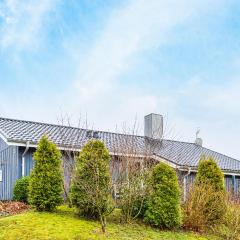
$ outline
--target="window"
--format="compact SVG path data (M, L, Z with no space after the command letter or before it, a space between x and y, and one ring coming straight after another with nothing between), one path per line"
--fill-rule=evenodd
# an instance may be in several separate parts
M0 182L2 182L3 181L2 176L2 169L0 169Z

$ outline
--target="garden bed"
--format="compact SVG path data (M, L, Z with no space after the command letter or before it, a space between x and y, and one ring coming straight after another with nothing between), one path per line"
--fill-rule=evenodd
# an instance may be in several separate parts
M29 206L25 204L20 202L7 201L5 202L0 202L0 217L14 215L22 213L28 210L29 208Z

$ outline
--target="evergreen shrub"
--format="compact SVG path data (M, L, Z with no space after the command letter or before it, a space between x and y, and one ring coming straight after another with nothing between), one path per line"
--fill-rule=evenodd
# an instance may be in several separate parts
M16 181L15 184L13 192L13 200L16 201L22 202L24 203L28 203L29 185L29 176L28 176L21 178Z
M180 194L177 175L174 169L164 163L160 163L154 167L152 171L151 180L150 178L151 190L152 188L147 204L147 209L145 213L144 221L148 223L153 226L163 229L164 228L170 229L177 228L181 225L182 218L181 217Z
M39 142L36 152L34 154L34 159L35 163L34 168L30 175L29 194L29 200L30 204L34 206L38 211L52 211L59 205L63 202L63 173L61 165L61 153L55 144L48 140L47 136L43 136Z

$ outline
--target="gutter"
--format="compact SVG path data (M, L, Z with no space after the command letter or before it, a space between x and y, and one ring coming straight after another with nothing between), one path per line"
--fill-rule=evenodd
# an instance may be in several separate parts
M155 153L153 153L152 156L152 158L158 161L164 160L166 162L173 167L181 171L185 171L185 170L190 168L191 170L191 172L197 172L197 167L195 166L180 165L177 163L165 158L161 156L159 156ZM0 137L10 146L19 146L37 148L37 143L32 142L31 145L28 140L28 142L16 140L9 140L4 137L0 129ZM231 175L240 176L240 170L222 169L221 169L224 175ZM80 148L76 148L72 146L58 146L59 150L68 151L78 152L82 150ZM111 155L123 156L124 154L119 153L115 152L110 152L110 156ZM145 155L137 155L133 154L137 157L145 157Z
M30 142L28 141L26 142L26 146L25 150L22 155L22 177L26 176L25 175L25 156L27 153L29 149Z

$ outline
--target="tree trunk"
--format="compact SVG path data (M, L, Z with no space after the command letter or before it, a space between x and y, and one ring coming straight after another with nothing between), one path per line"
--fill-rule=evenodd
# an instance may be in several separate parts
M104 234L106 231L106 217L104 216L100 216L100 219L102 231Z

